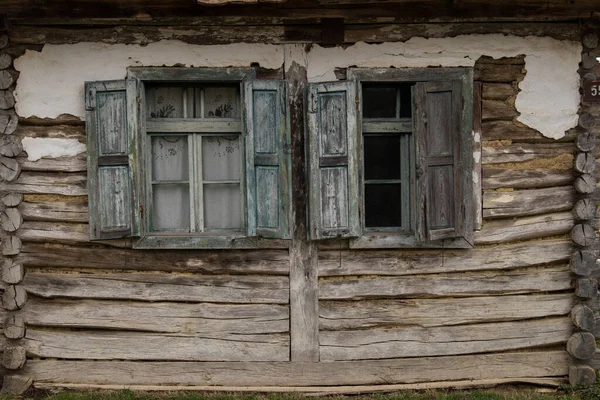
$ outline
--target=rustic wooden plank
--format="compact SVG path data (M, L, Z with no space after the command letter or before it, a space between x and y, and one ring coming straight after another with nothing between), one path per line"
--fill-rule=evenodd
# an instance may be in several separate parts
M4 182L0 183L0 191L10 191L19 192L25 194L53 194L77 196L87 195L86 176L80 173L66 174L60 174L36 172L27 172L20 175L18 179L12 182Z
M355 301L323 301L319 302L320 330L340 330L363 329L380 327L384 328L402 326L412 326L429 327L507 321L565 315L569 314L574 300L572 294L543 294L539 295L524 295L493 297L476 297L432 299L365 300Z
M289 331L289 313L287 305L259 304L242 304L182 303L158 302L148 303L144 302L97 300L44 299L32 297L20 314L29 324L34 326L87 329L108 329L162 333L176 333L187 334L196 333L219 334L256 334L283 333Z
M475 64L474 79L484 82L501 83L510 83L521 80L525 73L525 71L522 65L505 65L483 64Z
M371 251L349 250L319 250L319 276L370 275L406 275L443 273L484 270L501 270L568 261L571 254L573 244L567 239L560 239L482 247L477 247L469 251L444 249L430 250L377 250ZM502 257L497 256L502 253Z
M569 268L565 266L550 267L503 271L501 275L494 271L444 275L419 275L404 277L381 277L321 279L319 283L319 299L324 300L360 299L369 298L388 298L462 296L490 296L498 294L504 295L526 293L536 293L572 289L573 285L571 281Z
M482 98L486 100L505 100L512 96L516 96L518 91L516 87L511 84L501 83L484 83L482 86Z
M551 158L563 154L574 154L576 151L576 146L572 143L521 143L495 147L489 146L484 140L482 152L482 160L483 164L515 163L530 161L539 158Z
M290 258L287 250L250 250L246 251L232 250L195 250L157 250L153 251L122 249L115 249L63 246L45 246L40 244L26 243L23 247L23 252L17 259L28 267L49 268L77 268L158 271L189 272L204 274L252 274L275 275L288 275L290 268Z
M87 162L86 154L82 153L74 157L44 158L42 158L36 161L30 161L24 157L17 158L21 166L22 171L51 172L80 172L88 170L87 169L86 161Z
M186 334L155 334L131 332L89 331L40 330L28 327L25 338L21 340L22 345L31 356L70 359L122 360L218 361L287 361L289 357L289 336L285 334L265 334L257 335L229 334L210 334L204 333L200 335Z
M484 379L566 376L569 362L569 357L566 351L541 351L475 355L343 362L317 363L223 363L169 362L77 361L51 360L29 360L22 371L32 376L37 383L59 382L97 384L203 385L258 386L293 386L381 384L383 379L386 384L445 381L477 378Z
M486 244L515 241L545 237L569 233L574 225L573 217L571 212L563 212L538 216L526 217L518 219L506 219L486 222L481 231L475 232L475 244Z
M82 143L86 143L86 134L84 125L67 125L61 124L61 121L56 121L57 125L38 125L20 124L17 129L15 135L22 139L26 137L37 138L48 138L71 139L75 139Z
M487 121L482 124L483 140L509 140L532 141L550 143L556 143L555 139L545 137L536 130L516 121L509 121L500 120L496 121ZM573 141L577 134L573 131L567 131L564 137L558 140L561 142Z
M482 121L501 120L511 120L519 115L519 114L513 105L509 104L504 101L498 100L492 100L484 99L482 102Z
M39 221L72 222L77 222L88 223L88 211L87 202L76 199L80 201L50 201L42 199L38 200L34 199L25 201L19 205L19 209L25 221Z
M184 301L195 302L248 303L255 304L260 303L287 304L289 299L289 286L287 277L265 276L207 276L184 274L131 273L81 274L67 274L28 272L22 284L29 294L50 298L69 298L114 299L148 301Z
M491 168L483 168L483 176L482 185L484 189L508 188L523 189L529 189L560 186L571 184L575 178L571 169L521 169Z
M19 236L23 242L43 242L54 243L77 244L90 243L89 232L89 228L88 224L76 223L55 222L37 221L25 221L22 225L19 231Z
M573 206L576 198L576 194L572 185L568 186L527 190L491 192L485 191L483 197L483 215L485 218L498 217L513 217L542 214L546 213L570 210Z
M439 356L523 349L538 346L548 346L566 342L573 330L572 321L567 317L560 317L520 321L439 327L428 327L410 326L395 328L358 330L350 331L320 331L320 361L340 361L391 358Z

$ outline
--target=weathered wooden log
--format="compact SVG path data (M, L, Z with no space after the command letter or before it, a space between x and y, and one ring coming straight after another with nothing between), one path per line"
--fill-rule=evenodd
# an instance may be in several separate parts
M10 346L5 349L2 358L2 366L7 369L14 370L22 368L25 364L26 360L26 349L21 346Z
M597 54L594 52L584 52L582 55L582 59L581 64L583 68L588 70L593 68L596 66L597 62L596 57L597 59Z
M12 64L12 58L9 54L2 52L0 52L0 70L3 70L11 66Z
M482 187L485 189L510 188L519 189L529 189L560 186L572 184L575 178L570 168L567 170L526 169L486 168L483 171Z
M570 365L569 368L569 384L574 386L581 385L590 386L595 384L596 380L596 375L595 370L591 366L585 365Z
M582 43L585 48L593 50L594 49L598 46L598 35L595 31L592 31L585 33L582 38Z
M580 278L575 281L575 292L576 296L583 298L596 298L598 295L598 282L596 279L584 278Z
M43 221L66 222L79 222L84 223L88 222L89 217L87 203L85 202L57 201L47 201L42 200L38 201L25 201L18 207L24 219L30 221Z
M512 84L496 83L484 83L482 86L482 98L485 100L505 100L512 96L514 96L517 94L517 90Z
M426 328L415 326L408 326L385 329L373 329L338 331L321 331L319 335L320 353L320 361L341 361L392 358L437 356L478 353L486 351L504 351L522 348L549 345L564 342L572 331L571 319L564 317L533 320ZM461 346L455 346L458 341Z
M592 226L585 223L575 224L571 230L571 238L573 242L580 246L584 247L592 245L596 239L596 233Z
M24 318L20 315L13 315L4 319L3 324L3 332L5 336L9 339L19 339L25 337L25 322Z
M482 134L483 140L524 140L548 143L555 143L557 140L545 137L539 132L517 121L496 120L498 121L486 121L482 123ZM571 141L576 137L577 133L575 130L570 130L565 132L565 136L559 140L561 141Z
M56 174L38 173L29 172L21 174L15 181L11 182L0 183L0 190L5 191L10 191L19 192L25 194L56 194L70 196L76 196L87 195L87 191L86 178L85 174L76 173L67 175L65 174L60 175Z
M590 220L596 217L598 212L596 202L592 199L588 198L584 198L577 201L573 207L573 214L576 220Z
M0 34L0 49L3 49L7 46L9 42L9 37L5 34Z
M44 158L34 161L29 161L26 157L22 156L17 159L21 166L21 171L52 172L85 172L87 169L87 157L85 153L83 153L74 157Z
M589 152L593 150L596 144L596 138L595 134L588 131L582 133L577 136L576 145L579 150L583 152Z
M5 290L2 299L2 304L4 308L10 311L18 310L22 308L27 301L27 293L23 286L19 285L8 285Z
M569 313L573 306L573 297L571 293L554 294L497 296L487 296L456 298L388 299L383 299L348 301L319 301L319 325L321 331L332 331L415 326L426 327L502 322L558 316L563 316ZM28 321L32 319L28 315L29 305L25 311ZM31 308L37 310L37 304Z
M576 178L574 183L574 187L577 192L583 194L589 194L594 192L596 188L596 179L593 175L585 174Z
M5 258L2 268L2 281L6 283L13 284L17 284L21 282L23 278L24 274L24 268L22 264L10 258Z
M581 128L588 130L592 129L594 125L594 118L591 114L587 113L582 113L584 114L579 115L578 124ZM595 58L594 61L595 63Z
M8 207L15 207L19 205L23 200L23 194L19 193L8 193L3 196L2 196L1 200L4 205Z
M573 308L570 315L573 323L576 327L584 331L593 332L595 323L595 319L593 310L585 305L581 304L576 304Z
M21 240L16 236L9 236L2 238L2 254L6 256L10 256L19 254L21 250L22 244Z
M251 363L244 362L226 363L197 362L192 365L188 362L147 362L54 360L28 360L22 372L32 375L39 384L46 382L63 382L89 384L109 382L124 385L178 385L255 386L306 386L329 385L334 382L338 385L350 385L381 384L383 375L386 383L404 383L469 380L476 376L480 379L493 378L512 378L516 381L525 377L567 376L570 357L565 351L508 352L472 355L344 362L314 363L309 362ZM490 366L484 369L481 365Z
M572 356L578 359L582 360L586 360L591 359L594 355L596 348L595 338L593 334L588 332L575 332L567 341L567 352Z
M8 157L0 156L0 179L6 181L11 182L17 179L20 173L20 166L18 162L14 159Z
M9 88L15 81L14 75L12 74L8 71L4 70L0 70L0 90L4 90Z
M482 121L497 120L511 120L520 114L517 111L514 106L510 105L503 101L495 100L482 100Z
M8 111L4 110L0 110L0 133L7 135L13 134L17 128L18 124L18 117L14 111L10 110Z
M559 213L528 217L517 219L506 219L490 221L484 224L483 229L475 233L475 244L486 244L507 242L545 237L554 235L565 234L572 230L574 224L573 219L572 212Z
M23 223L23 219L18 209L13 207L9 207L3 210L5 211L0 212L0 219L2 228L7 232L13 232L19 229Z
M483 64L474 69L474 80L485 82L500 83L511 83L519 80L524 76L525 72L522 65L513 65L487 66Z
M23 242L44 242L48 243L79 244L90 243L89 232L89 225L80 223L49 222L43 221L25 221L20 228L19 236Z
M597 252L590 250L579 250L572 253L570 264L571 270L574 273L580 276L588 277L593 273L599 268L597 262Z
M485 192L483 198L483 216L487 218L500 217L513 217L542 214L567 210L572 209L575 198L575 192L572 185L568 186L514 191L490 192Z
M7 110L13 108L15 104L15 100L13 95L11 91L7 90L0 90L0 109L5 110Z
M22 149L22 145L20 140L18 137L11 135L5 135L0 137L0 155L11 157L15 157L21 153Z
M59 120L56 125L30 125L20 124L17 131L17 135L20 137L43 138L75 139L83 143L86 141L86 136L85 127L82 125L70 125L60 124Z
M6 395L10 395L19 396L26 392L30 388L33 383L33 379L29 376L21 375L5 375L3 381L2 387L0 391L0 394Z
M596 163L594 156L590 153L578 153L575 157L574 168L577 172L585 174L590 174L594 171Z
M486 142L483 142L482 157L482 162L486 165L503 163L524 162L534 160L538 158L552 158L564 154L573 154L577 150L573 143L521 143L504 146L496 147L486 145Z

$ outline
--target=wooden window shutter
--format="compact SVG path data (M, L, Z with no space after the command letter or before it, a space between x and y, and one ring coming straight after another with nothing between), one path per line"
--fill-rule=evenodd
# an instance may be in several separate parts
M356 237L361 235L359 213L359 194L357 150L358 131L356 82L352 81L308 84L307 111L309 179L310 233L311 239L323 239L341 237Z
M471 101L466 100L467 93L463 93L463 85L460 80L428 82L417 82L415 89L415 110L413 114L415 121L415 130L417 134L417 154L418 220L417 235L419 240L434 240L454 238L463 238L471 243L473 218L472 207L472 162L470 113Z
M112 81L86 82L86 121L88 156L88 198L90 218L90 236L92 240L119 238L139 235L138 215L135 208L134 177L132 162L135 149L135 127L137 119L134 104L135 98L128 103L128 80ZM130 87L129 92L135 94L135 88ZM132 80L129 85L136 85Z
M286 92L286 82L273 80L268 81L250 80L245 82L244 89L245 101L246 153L247 211L247 236L256 236L287 239L290 237L291 169L290 139Z

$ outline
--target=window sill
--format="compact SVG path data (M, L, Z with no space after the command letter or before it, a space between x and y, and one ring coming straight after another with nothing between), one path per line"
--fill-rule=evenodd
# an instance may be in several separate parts
M350 239L349 243L349 247L353 249L369 249L402 248L444 248L467 249L473 248L472 244L464 238L459 238L443 239L431 241L418 241L414 235L410 235L386 232L372 232L355 239Z
M275 249L285 249L289 248L289 241L278 239L265 239L254 237L238 236L231 234L232 235L210 236L194 236L172 235L147 235L134 242L133 248L138 249L262 249L266 248Z

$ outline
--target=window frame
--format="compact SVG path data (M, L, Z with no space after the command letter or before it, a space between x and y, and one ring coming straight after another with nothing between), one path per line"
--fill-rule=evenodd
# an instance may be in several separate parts
M428 82L461 81L462 100L470 101L473 97L473 69L467 67L445 68L417 68L348 68L347 73L347 80L356 82L357 90L358 137L357 152L359 168L358 184L360 200L360 219L362 236L349 239L349 247L357 249L386 248L473 248L473 230L466 232L467 238L457 238L433 240L422 239L418 237L422 216L417 208L418 190L417 185L416 166L418 154L418 144L415 138L417 129L414 115L416 108L415 96L413 94L412 115L411 155L414 159L410 162L411 200L411 225L415 231L410 233L394 232L384 229L365 228L364 203L364 152L362 106L363 102L362 95L363 83L389 83ZM461 160L461 162L472 162L473 107L467 107L463 112L467 115L462 115L460 132L461 138L470 144L464 157L472 157L468 160ZM471 176L470 192L465 195L473 199L474 184ZM475 213L468 218L475 219ZM474 208L478 205L472 203Z

